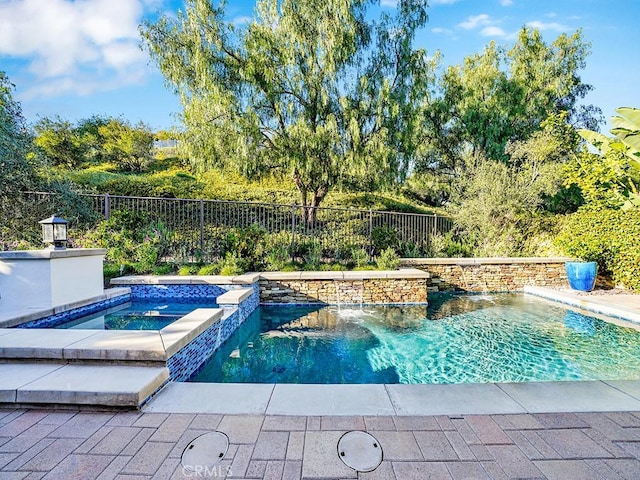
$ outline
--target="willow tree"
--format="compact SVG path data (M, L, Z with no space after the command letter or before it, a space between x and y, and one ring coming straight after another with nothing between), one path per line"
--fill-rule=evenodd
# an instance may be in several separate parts
M255 17L249 25L239 26L225 20L224 3L214 7L209 0L187 0L185 12L174 17L164 16L142 28L144 42L171 87L179 94L183 107L182 119L186 130L181 142L195 166L204 170L213 166L232 166L251 177L275 170L288 174L299 191L303 205L317 208L330 189L346 181L366 179L367 184L380 187L402 179L416 150L420 100L426 95L432 78L433 67L423 50L413 50L414 35L427 21L426 0L400 0L395 10L385 10L373 21L370 9L377 2L370 0L258 0ZM315 220L315 208L308 208L307 221Z

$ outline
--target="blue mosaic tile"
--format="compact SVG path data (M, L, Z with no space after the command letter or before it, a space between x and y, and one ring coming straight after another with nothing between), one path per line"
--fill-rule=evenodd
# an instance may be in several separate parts
M205 331L180 350L167 361L172 381L186 381L200 371L206 362L226 341L259 305L259 290L255 284L252 295L240 303L232 313L216 322Z
M131 294L125 294L120 296L115 297L88 305L69 310L18 325L16 328L53 328L66 322L74 320L109 308L115 306L131 301Z
M187 299L194 298L216 298L230 289L224 287L234 287L231 285L227 286L223 286L207 284L182 284L160 285L124 285L131 288L132 299L163 298L169 299L174 298Z

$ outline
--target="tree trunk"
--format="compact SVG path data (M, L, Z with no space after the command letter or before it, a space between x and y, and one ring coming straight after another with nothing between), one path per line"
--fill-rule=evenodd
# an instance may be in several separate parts
M310 205L305 205L303 218L308 229L309 228L314 229L316 224L317 216L317 210L321 202L327 194L328 190L327 186L323 185L315 189L312 196Z

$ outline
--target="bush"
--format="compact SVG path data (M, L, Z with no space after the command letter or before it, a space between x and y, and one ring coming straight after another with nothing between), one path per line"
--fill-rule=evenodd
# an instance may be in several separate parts
M265 235L262 247L264 258L265 270L270 271L280 271L288 264L291 258L290 252L291 238L290 233L284 231L272 234Z
M96 227L88 232L77 242L84 247L95 247L107 249L106 259L107 263L113 263L119 266L133 265L134 273L150 273L164 254L166 250L166 238L164 225L160 221L153 222L144 215L132 213L128 211L113 211L109 219L98 223Z
M640 213L638 208L632 208L628 210L622 210L591 206L587 206L568 216L560 232L556 238L556 243L567 255L576 257L586 261L597 261L601 273L610 273L614 282L620 284L629 289L640 290Z
M546 214L543 209L545 197L555 194L559 187L559 166L553 163L541 165L539 174L534 174L535 168L525 165L506 165L496 161L484 160L478 166L471 168L459 181L461 192L452 199L456 209L455 220L458 235L465 240L458 246L475 256L485 257L500 256L535 256L543 252L537 250L538 243L529 240L545 233L543 218Z
M351 256L354 263L356 267L366 267L369 263L369 254L365 249L361 248L354 248L351 252Z
M305 270L319 270L322 259L322 246L319 242L315 240L311 240L305 244L303 257L304 261L304 266Z
M211 264L203 266L197 270L197 275L218 275L220 270L220 268L218 264Z
M373 228L372 232L372 236L374 251L374 253L382 252L384 250L390 248L394 249L398 247L399 243L398 237L398 233L395 228L391 227L383 226L385 227L379 227Z
M245 272L244 271L240 264L240 260L237 256L232 253L226 253L225 258L218 262L217 266L219 269L219 274L225 276L230 276L239 275Z
M376 259L376 264L379 270L396 270L400 265L400 259L393 248L389 247L381 252Z
M175 269L174 265L168 264L164 264L160 265L157 265L152 268L151 273L154 275L170 275L174 273Z
M178 269L177 274L181 276L196 275L201 267L197 264L192 264L188 265L183 265Z
M262 245L267 232L257 224L244 228L236 228L230 229L224 238L222 252L226 257L231 255L240 270L260 270L262 267L262 254L263 250Z

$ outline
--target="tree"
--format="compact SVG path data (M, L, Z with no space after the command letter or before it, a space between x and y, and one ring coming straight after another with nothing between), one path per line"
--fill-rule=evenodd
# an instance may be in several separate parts
M507 143L506 150L511 159L510 164L497 160L486 159L468 168L458 181L461 185L459 196L453 198L456 225L477 256L504 256L535 255L549 252L544 251L553 222L546 211L552 198L562 191L563 166L574 157L579 144L577 132L566 122L566 112L547 118L541 125L541 130L537 131L526 141Z
M570 163L566 167L565 172L567 176L566 186L578 185L586 199L593 204L599 204L614 208L621 207L627 209L640 206L640 109L622 107L615 110L620 115L610 118L614 128L610 131L616 137L612 139L598 132L585 129L578 130L578 134L600 151L598 155L585 150Z
M204 170L215 165L232 166L251 177L275 170L283 171L294 181L308 212L307 221L315 221L315 210L330 189L347 180L367 178L375 187L385 186L402 179L412 160L417 146L421 99L427 95L433 69L424 51L411 48L415 33L427 20L425 0L399 0L396 15L382 13L378 20L369 20L368 7L373 0L258 0L257 17L245 28L224 20L224 3L215 8L209 0L187 0L186 12L174 18L163 16L155 23L148 23L141 29L145 43L169 83L180 96L184 110L182 116L186 129L180 142L195 166Z
M27 155L31 139L25 124L20 105L12 96L13 86L4 72L0 71L0 199L5 199L24 189L32 187L35 182L35 175L33 169L27 160Z
M60 166L71 169L75 168L85 161L85 157L89 149L85 139L81 133L72 123L58 116L51 119L45 117L38 121L34 126L36 134L34 142L46 158L55 166Z
M96 115L73 124L59 117L53 119L43 118L34 126L36 133L35 144L52 165L73 169L86 162L110 162L116 165L119 170L129 172L141 172L153 159L154 134L144 122L132 127L128 121L119 118L101 117Z
M578 72L584 67L590 44L584 42L580 30L569 36L562 34L550 44L546 44L538 30L525 27L519 33L517 42L509 51L491 42L482 53L467 57L461 65L449 67L440 81L440 97L433 101L426 111L426 146L423 160L420 166L422 170L438 170L455 178L468 168L476 165L485 159L509 163L511 156L505 148L508 143L525 141L541 128L543 120L566 111L571 125L596 128L600 118L599 108L591 107L580 107L577 102L593 88L582 82Z
M116 164L121 171L138 172L143 171L153 160L153 154L154 134L143 122L133 127L128 122L118 119L111 119L106 123L98 127L99 134L103 141L102 148L104 152L104 156Z

